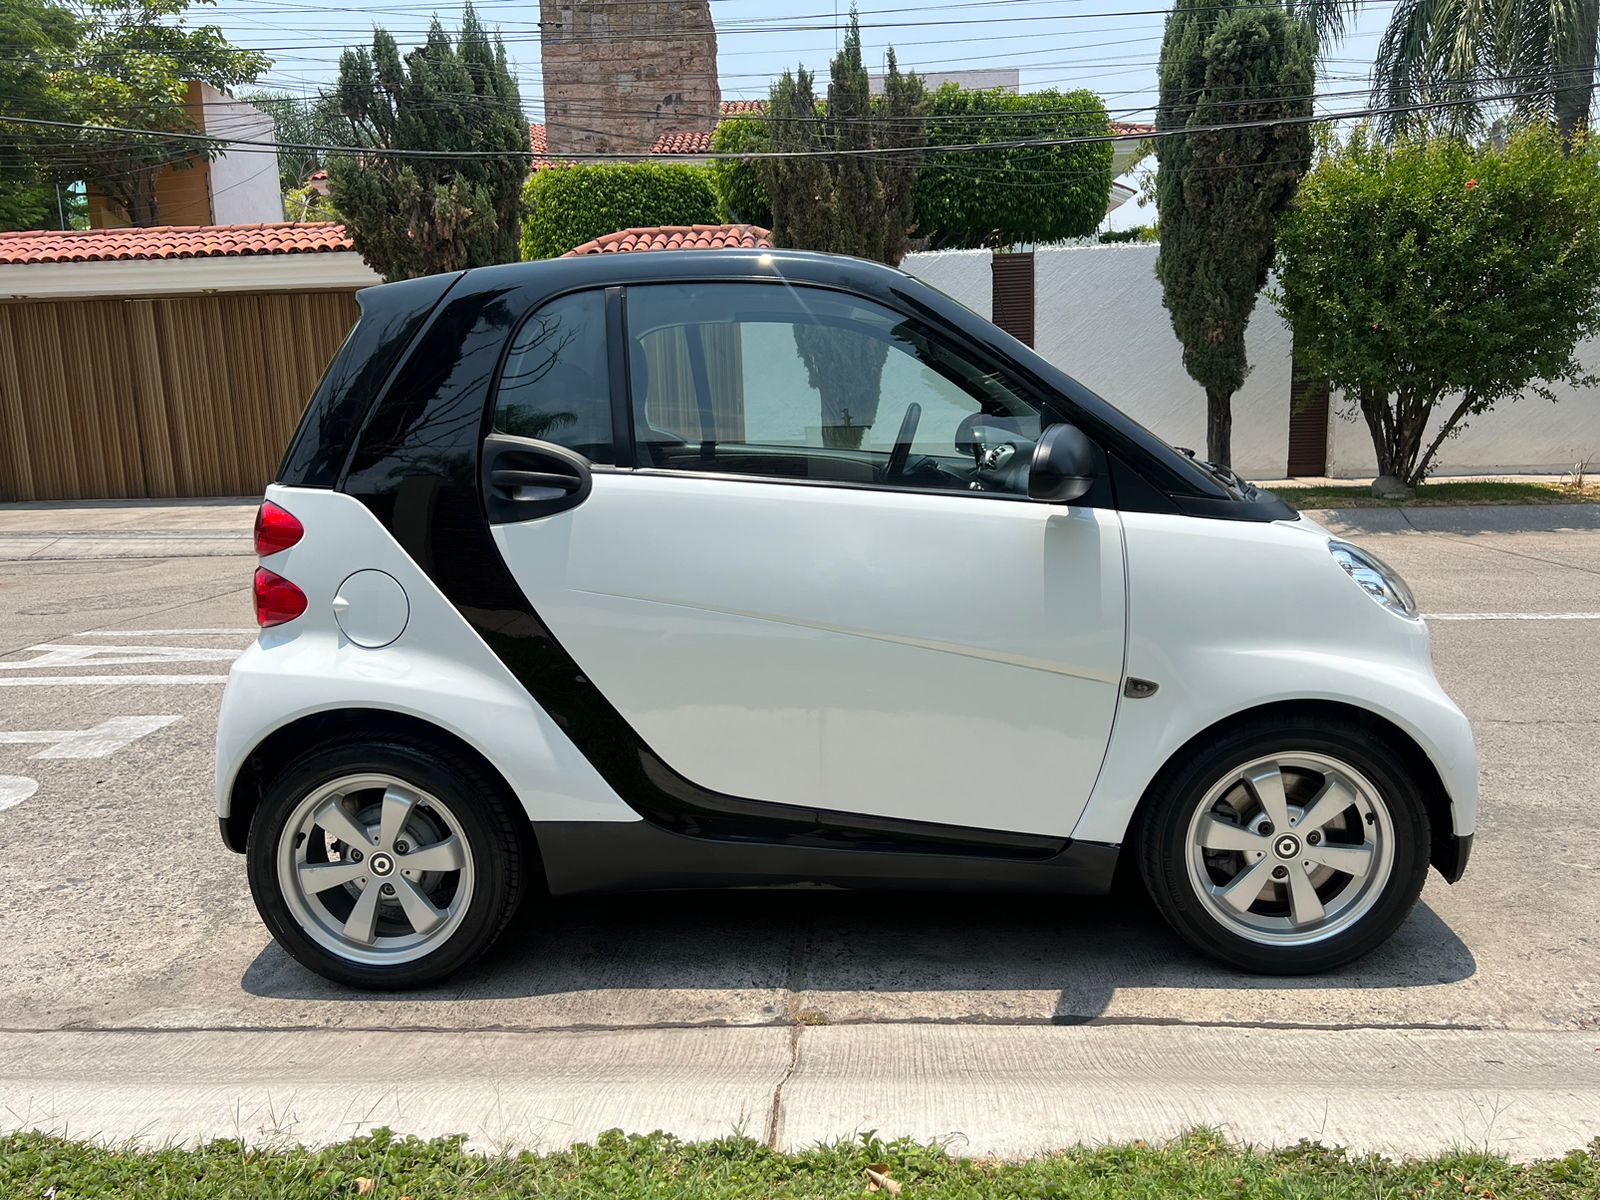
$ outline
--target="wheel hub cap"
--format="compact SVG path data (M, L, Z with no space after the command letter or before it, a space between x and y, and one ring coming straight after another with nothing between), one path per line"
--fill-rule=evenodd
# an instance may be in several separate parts
M1274 844L1274 851L1280 859L1289 860L1293 859L1299 855L1301 847L1299 839L1292 835L1281 835Z
M385 877L391 874L395 866L389 855L382 853L377 853L372 855L368 861L369 869L374 876Z

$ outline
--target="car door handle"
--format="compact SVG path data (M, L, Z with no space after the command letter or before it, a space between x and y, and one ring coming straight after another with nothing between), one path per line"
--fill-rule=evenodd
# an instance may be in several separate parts
M589 462L574 451L555 444L501 434L491 434L485 439L480 470L480 488L488 518L494 524L526 521L559 513L583 503L593 487Z
M490 475L491 485L514 497L525 488L541 492L555 492L561 494L571 494L582 486L582 479L565 473L520 469L494 469Z

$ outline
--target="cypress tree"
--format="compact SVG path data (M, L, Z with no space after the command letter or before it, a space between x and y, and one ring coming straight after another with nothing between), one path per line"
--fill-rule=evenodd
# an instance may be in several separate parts
M1207 400L1207 456L1220 466L1231 463L1231 399L1248 372L1244 332L1272 263L1277 219L1290 203L1311 159L1310 127L1304 123L1211 130L1207 127L1311 116L1316 40L1311 26L1291 17L1276 0L1179 0L1167 21L1159 69L1158 132L1156 143L1160 247L1156 270L1188 373L1205 389Z
M410 158L381 154L338 157L329 162L330 197L343 218L358 252L389 280L517 260L521 190L531 162L531 145L517 85L499 35L490 35L468 3L454 43L435 17L425 43L402 58L391 34L375 27L372 49L347 50L342 57L336 98L355 144L385 149L511 153L481 156Z

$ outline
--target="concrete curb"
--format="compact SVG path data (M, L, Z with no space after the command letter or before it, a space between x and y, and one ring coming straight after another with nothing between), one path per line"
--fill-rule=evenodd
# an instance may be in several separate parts
M835 1027L713 1027L541 1034L512 1032L146 1031L8 1033L0 1036L0 1125L150 1145L225 1137L261 1144L324 1144L379 1126L424 1136L464 1133L478 1150L556 1149L612 1128L704 1140L738 1131L789 1150L865 1132L943 1141L956 1153L1017 1158L1082 1143L1164 1138L1201 1124L1253 1145L1291 1144L1304 1138L1402 1157L1472 1147L1522 1159L1560 1155L1600 1134L1600 1033L1402 1029L1307 1030L1139 1025L1084 1027L879 1024Z

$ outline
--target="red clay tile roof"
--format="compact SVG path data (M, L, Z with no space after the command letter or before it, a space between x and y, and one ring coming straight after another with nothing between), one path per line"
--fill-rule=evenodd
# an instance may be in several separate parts
M66 262L171 259L345 251L354 249L342 225L335 223L280 223L268 224L104 229L77 231L0 231L0 265Z
M768 102L762 99L744 99L742 100L725 100L720 102L720 112L723 116L764 113Z
M629 229L600 237L575 248L562 257L596 254L669 250L694 250L736 248L773 249L770 231L749 224L715 225L702 225L672 226Z
M541 123L529 123L529 132L532 151L536 156L548 154L548 142L546 126Z
M1110 126L1113 133L1121 135L1146 135L1154 133L1156 128L1153 124L1134 123L1117 121L1111 121Z
M712 131L675 131L661 134L651 146L650 154L692 154L707 153L712 149Z

